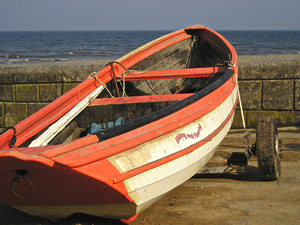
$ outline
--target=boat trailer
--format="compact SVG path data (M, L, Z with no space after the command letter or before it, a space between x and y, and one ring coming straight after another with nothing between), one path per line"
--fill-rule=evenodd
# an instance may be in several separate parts
M273 118L269 117L265 117L259 119L256 130L256 142L251 146L249 146L249 132L245 132L245 133L242 137L246 142L245 152L232 152L230 156L226 159L221 157L215 157L205 165L202 169L198 174L242 174L246 172L246 168L248 165L248 160L253 157L257 158L258 168L260 172L262 179L268 181L278 180L281 174L281 170L279 154L279 147L278 134L276 122Z

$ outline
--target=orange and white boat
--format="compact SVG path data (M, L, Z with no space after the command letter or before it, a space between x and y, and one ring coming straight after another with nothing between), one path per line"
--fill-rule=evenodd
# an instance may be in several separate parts
M82 83L37 112L0 135L0 202L30 214L48 218L63 218L75 213L84 213L103 217L123 219L124 222L130 222L142 211L167 193L193 176L210 160L219 144L230 129L233 119L238 97L237 77L238 73L236 52L229 42L217 32L200 25L194 25L159 38L143 46L108 65L98 72L88 76ZM117 120L122 123L105 129L96 124L104 124Z

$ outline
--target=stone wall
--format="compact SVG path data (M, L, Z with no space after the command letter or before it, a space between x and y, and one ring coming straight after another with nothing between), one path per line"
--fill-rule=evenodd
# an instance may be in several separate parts
M239 63L239 84L246 123L247 127L255 127L259 117L267 116L271 116L275 118L279 126L300 126L300 56L296 55L289 55L281 56L271 55L269 56L248 56L240 57ZM233 127L241 129L242 125L240 110L237 110Z
M0 128L10 127L18 123L57 98L84 80L91 72L97 71L105 65L106 61L101 60L100 63L94 64L83 64L75 65L55 64L51 65L47 64L37 64L33 65L27 64L25 65L0 67Z
M294 55L292 56L249 56L239 57L239 82L242 101L247 127L255 127L257 119L262 116L273 116L277 121L279 126L291 126L300 125L300 56ZM72 88L83 80L92 72L97 71L105 65L107 61L102 60L98 61L91 61L68 64L38 64L34 65L30 64L0 67L0 128L12 126L24 119ZM233 127L238 128L243 127L239 108L235 116Z

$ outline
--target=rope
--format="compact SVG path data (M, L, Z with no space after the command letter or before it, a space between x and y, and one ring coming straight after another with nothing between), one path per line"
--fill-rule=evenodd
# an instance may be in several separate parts
M237 89L239 101L239 103L241 114L243 125L244 131L248 130L246 128L245 121L244 117L242 104L241 99L239 88L238 82L237 80L237 76L235 76L236 79Z
M105 67L109 65L112 66L113 64L117 64L121 66L121 68L122 66L124 70L127 71L127 70L124 65L117 61L112 61L108 63L105 65Z
M125 87L125 83L126 85L125 81L125 77L128 73L126 69L122 74L122 78L123 84L120 86L122 86L123 94L122 92L122 97L125 97L126 96Z
M105 66L105 67L109 65L111 66L111 70L113 75L114 80L117 93L118 97L120 97L119 89L118 88L117 81L115 73L113 66L113 64L117 64L121 66L125 71L122 74L123 85L121 85L122 87L122 92L123 90L122 97L124 97L126 95L125 90L125 77L128 72L128 71L125 66L121 63L117 61L112 61L108 63Z
M128 71L124 65L117 61L111 61L105 65L105 67L109 65L110 67L111 65L111 70L113 74L113 79L114 79L117 92L118 97L120 97L120 96L117 84L116 76L113 68L113 64L117 64L121 66L125 71L122 74L122 78L123 86L121 83L123 94L122 92L122 97L126 96L125 87L125 77L128 73ZM107 91L112 98L114 98L114 97L105 84L96 76L96 72L93 72L89 75L91 76L97 80ZM145 72L143 71L139 72L141 73Z
M139 75L137 74L142 74L148 71L144 70L140 71L130 70L126 70L123 74L125 73L125 75L130 72L132 74L136 74ZM146 80L145 81L152 92L153 92L157 95L159 95L152 87L149 82L150 81Z
M89 75L92 77L96 79L107 91L111 97L111 98L115 98L114 97L111 93L107 87L105 83L104 83L99 79L98 78L96 75L96 72L93 72Z
M149 88L157 95L160 95L153 89L148 81L149 80L145 80Z
M109 65L111 66L111 71L113 75L114 83L115 83L116 91L119 98L120 96L119 90L118 88L117 81L115 73L113 66L113 64L118 64L123 67L123 68L126 72L126 68L119 62L115 61L112 61L108 63L105 65L105 67Z
M238 96L240 109L241 113L242 120L244 131L244 135L243 133L242 138L244 138L246 142L246 149L245 153L248 159L250 156L248 151L249 149L249 135L250 135L248 131L247 130L244 116L242 104L241 99L239 88L237 77L237 76L234 77L236 78L237 90Z

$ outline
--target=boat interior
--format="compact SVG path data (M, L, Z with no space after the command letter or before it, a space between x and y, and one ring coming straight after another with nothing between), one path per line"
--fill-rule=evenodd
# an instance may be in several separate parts
M96 99L92 100L88 106L82 111L57 135L47 145L55 145L65 143L93 133L93 128L98 131L146 116L176 102L180 101L186 98L208 86L224 74L224 72L214 72L201 77L162 79L139 80L125 81L119 80L115 83L113 79L106 85L106 89L103 90ZM170 70L174 71L182 69L225 67L227 68L226 62L230 61L229 51L224 44L216 45L207 38L204 38L200 35L192 35L191 37L154 54L131 67L127 69L128 76L132 76L153 71L157 71ZM22 145L24 147L29 145L40 134L37 134ZM113 99L111 95L115 96Z

